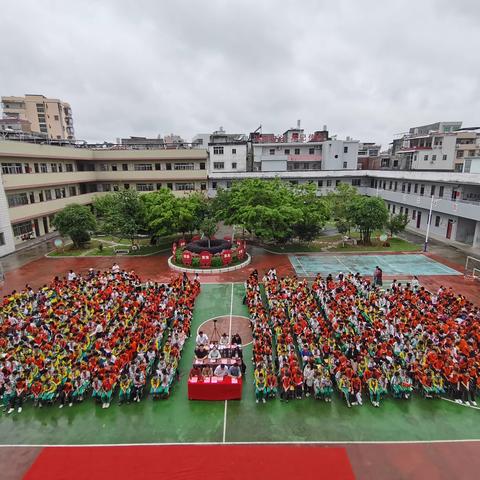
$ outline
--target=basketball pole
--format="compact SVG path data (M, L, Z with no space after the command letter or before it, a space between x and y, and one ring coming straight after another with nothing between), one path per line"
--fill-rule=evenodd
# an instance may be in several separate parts
M431 199L429 214L427 224L427 228L424 245L424 252L427 252L428 248L428 244L430 228L431 221L432 215L433 206L434 198L434 194L433 196L432 194Z

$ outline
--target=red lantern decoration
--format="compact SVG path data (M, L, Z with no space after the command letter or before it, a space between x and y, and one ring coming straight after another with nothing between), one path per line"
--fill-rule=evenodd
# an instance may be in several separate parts
M182 239L179 240L179 247L181 248L185 247L186 243L186 240L182 238Z
M223 250L221 256L222 254L222 262L224 266L230 264L232 260L232 254L231 250Z
M211 259L212 255L211 253L207 251L204 251L200 253L200 266L203 267L210 267L211 265Z
M239 260L242 260L245 256L245 250L243 246L239 246L238 250L237 251L237 256Z
M182 255L182 263L185 265L189 265L189 267L192 263L192 255L190 251L185 250Z
M174 256L176 255L177 245L175 241L172 246L172 255Z
M202 238L198 235L196 235L192 237L192 241L197 241L201 239Z

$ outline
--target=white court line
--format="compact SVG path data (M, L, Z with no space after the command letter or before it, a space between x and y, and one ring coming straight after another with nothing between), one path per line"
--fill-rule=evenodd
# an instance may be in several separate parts
M344 266L346 270L347 270L351 273L353 273L353 270L352 270L343 262L336 256L333 257L338 261L336 262L338 262Z
M480 407L476 406L467 405L463 403L458 403L451 399L444 397L440 397L441 399L455 404L459 406L462 406L468 408L477 409L475 410L480 410Z
M231 286L231 299L230 304L229 325L229 334L228 332L229 341L231 340L232 324L233 304L233 300L234 284L232 281ZM226 443L226 435L227 415L228 401L226 400L225 399L224 414L223 435L222 440L222 444Z
M433 444L464 443L473 442L480 443L480 439L444 439L440 440L394 440L378 441L374 440L370 441L340 441L336 440L302 441L288 440L290 441L256 441L218 442L176 442L154 443L95 444L0 444L0 448L36 448L57 447L61 448L94 447L132 447L155 446L188 446L221 445L386 445L409 444Z

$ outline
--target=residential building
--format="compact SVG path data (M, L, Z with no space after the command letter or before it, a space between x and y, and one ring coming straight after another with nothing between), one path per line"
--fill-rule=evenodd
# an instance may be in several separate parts
M75 140L72 112L69 104L58 99L48 98L42 95L34 95L28 94L23 97L11 96L1 96L4 118L23 120L30 122L30 130L34 132L46 134L48 139L53 140Z
M212 133L208 142L209 162L209 172L247 172L247 158L248 146L246 134L227 134L221 126L220 129Z
M253 153L253 171L276 172L315 170L357 170L358 152L359 141L348 138L344 140L338 140L334 137L330 138L326 129L317 132L307 137L298 123L297 128L291 128L279 136L268 134L255 133L251 135L251 146Z
M185 195L191 191L207 191L207 151L199 149L150 149L104 148L94 149L32 144L24 142L0 141L0 161L1 171L0 180L0 238L0 255L4 255L23 245L29 240L41 237L52 232L51 224L54 214L70 203L91 204L95 197L104 193L126 189L135 189L140 192L154 191L163 188L169 188L176 195Z
M152 149L165 148L165 143L163 137L162 139L160 135L156 138L150 138L144 137L132 136L128 138L122 138L118 143L129 147L135 149Z
M357 168L363 170L369 170L380 169L381 165L380 154L381 146L373 142L360 142L358 148L358 164Z

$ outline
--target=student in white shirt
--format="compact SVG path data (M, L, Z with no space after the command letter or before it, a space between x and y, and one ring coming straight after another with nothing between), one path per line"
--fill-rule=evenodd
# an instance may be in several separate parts
M207 346L209 342L208 336L204 333L205 332L200 331L197 336L196 339L196 344L197 346L202 345Z
M222 378L228 375L229 373L228 367L222 363L215 368L214 375Z

